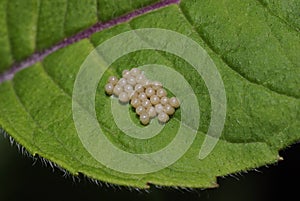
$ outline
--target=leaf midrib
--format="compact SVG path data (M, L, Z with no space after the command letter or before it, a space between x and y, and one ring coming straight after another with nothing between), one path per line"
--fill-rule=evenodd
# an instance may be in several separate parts
M281 95L298 100L299 97L273 89L263 84L249 78L248 78L240 72L224 59L224 57L218 53L206 38L200 33L196 29L193 24L189 18L182 9L180 5L180 0L162 0L156 3L148 5L125 14L103 23L99 21L95 24L85 30L81 31L74 35L69 37L58 43L40 52L36 52L34 53L26 59L18 63L13 64L9 69L0 75L0 84L5 81L12 79L15 74L21 70L30 66L42 60L47 56L52 53L60 49L79 41L89 37L94 33L108 29L117 25L123 23L130 21L142 15L153 11L159 9L166 7L173 4L177 4L180 12L187 22L195 32L206 44L210 49L213 52L232 70L237 73L243 78L253 84L260 86L280 95ZM265 5L259 0L253 0L260 4L271 15L277 18L285 24L293 29L294 31L299 32L298 29L285 20L280 17L276 15ZM40 4L38 9L40 12ZM66 10L67 13L67 7ZM98 14L97 17L98 20Z

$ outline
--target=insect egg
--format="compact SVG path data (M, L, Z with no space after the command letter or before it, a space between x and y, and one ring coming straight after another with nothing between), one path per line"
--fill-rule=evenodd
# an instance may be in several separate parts
M151 87L147 87L145 91L145 92L148 98L149 97L150 97L154 95L155 94L155 90Z
M175 110L171 105L167 104L164 106L164 112L169 115L170 115L174 114Z
M136 108L141 105L141 101L137 98L135 98L131 99L131 102L130 102L133 107Z
M116 85L118 82L118 78L115 76L110 76L108 80L108 82L114 85Z
M155 105L155 109L158 114L162 112L163 112L164 107L160 104L156 104L158 105Z
M140 122L145 125L149 124L150 120L150 118L147 112L143 112L142 114L141 112L140 118Z
M107 83L105 86L105 91L108 95L112 95L114 87L115 86L111 83Z
M128 94L126 92L122 92L119 94L119 98L120 102L125 103L127 103L129 100Z
M132 85L128 84L124 86L124 91L128 93L134 92L133 91L133 89Z
M116 85L115 86L113 90L113 93L115 96L119 96L120 93L123 92L123 88L119 85L118 84Z
M145 91L144 90L144 86L143 88L142 84L136 84L135 87L135 91L140 93L141 92Z
M169 119L169 117L166 113L162 112L158 114L158 120L163 123L166 123Z
M152 105L151 107L147 108L147 112L150 118L154 118L157 114L155 109Z
M161 98L162 97L167 96L167 92L164 90L166 89L160 88L158 90L157 88L156 95Z
M126 85L127 84L127 80L125 78L121 78L118 82L118 85L122 87Z
M171 97L169 100L169 103L172 107L177 108L181 105L180 104L179 100L175 97Z
M152 83L151 81L151 84L153 88L153 89L157 90L161 88L162 86L162 84L161 83L157 81L153 81Z
M135 91L129 91L131 92L127 92L128 96L130 100L134 97Z
M160 103L163 105L166 105L168 103L169 99L165 96L160 99Z
M122 73L123 78L129 78L127 77L131 76L131 74L129 70L124 70Z
M145 93L144 92L140 92L142 93L139 93L138 98L141 100L147 99L147 97Z
M133 76L129 76L127 79L127 83L134 86L136 83L136 81L134 77Z
M147 108L151 106L151 103L149 99L144 99L142 102L142 106L145 108Z
M146 112L145 108L142 106L138 106L136 109L136 113L139 115L143 113L144 112Z
M130 97L131 99L138 98L139 93L135 91L134 90Z
M130 72L132 76L136 76L140 74L142 72L137 68L132 68L130 71Z
M136 76L136 82L140 84L145 84L146 79L145 75L141 74L140 74Z
M150 100L152 104L152 105L156 105L156 104L160 103L160 98L156 95L152 95L150 98Z

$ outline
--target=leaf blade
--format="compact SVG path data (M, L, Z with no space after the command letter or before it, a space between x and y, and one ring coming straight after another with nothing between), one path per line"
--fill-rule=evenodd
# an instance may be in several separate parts
M16 74L15 79L0 84L0 112L0 126L10 133L17 141L29 149L32 154L38 154L56 163L74 174L82 173L91 177L102 181L145 188L150 183L171 186L202 187L216 187L216 177L275 162L279 159L278 150L294 142L300 138L299 127L299 115L300 101L295 90L285 95L272 90L260 83L246 78L229 65L228 58L219 53L228 47L220 43L204 37L194 26L192 21L188 23L183 7L187 5L188 1L179 6L173 5L136 18L131 21L100 32L93 35L90 39L86 39L68 46L48 56L41 62ZM71 98L75 77L84 58L98 45L107 39L125 31L147 27L155 27L173 30L186 35L198 42L210 54L222 76L227 91L228 103L228 114L223 135L213 152L203 160L197 160L198 153L206 133L210 118L209 101L209 95L204 83L200 81L200 77L195 76L187 63L171 55L160 52L139 52L131 54L115 62L109 73L120 74L123 69L129 66L137 66L153 62L170 66L185 76L195 91L199 99L204 99L199 104L202 109L201 126L196 139L190 149L181 159L171 166L158 172L145 175L129 175L117 172L106 168L93 159L81 144L72 121ZM145 142L135 141L126 137L122 132L118 131L116 125L111 121L109 100L105 96L102 89L105 80L102 80L99 86L99 93L96 97L98 120L105 127L107 136L117 132L117 136L110 136L110 140L118 146L138 152L143 151ZM154 145L148 146L151 151L166 145L160 141L172 138L171 129L165 132L163 138L158 137L153 139ZM13 128L22 129L22 123L16 125L12 122L24 122L28 125L21 133ZM218 33L210 33L211 37L223 37ZM175 118L169 125L176 125ZM291 30L282 29L283 33ZM277 57L281 52L275 52ZM166 24L165 20L173 23ZM231 32L236 34L236 29ZM16 116L11 114L16 112Z

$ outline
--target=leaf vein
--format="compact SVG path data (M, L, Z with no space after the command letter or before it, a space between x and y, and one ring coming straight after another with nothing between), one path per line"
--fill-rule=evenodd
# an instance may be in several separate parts
M68 0L65 0L66 4L65 6L65 10L63 22L63 35L66 36L67 35L66 32L66 22L68 10Z
M184 17L191 27L200 38L205 42L212 52L213 52L225 63L228 68L237 73L240 77L249 82L253 84L264 88L270 91L279 95L286 96L286 97L294 99L299 100L298 97L291 95L286 93L280 92L269 87L263 84L261 84L254 80L252 80L245 75L243 75L243 73L237 70L234 66L235 65L230 64L222 54L218 53L213 46L207 39L206 37L197 30L193 24L193 23L185 13L180 6L178 6L179 10L182 14L183 18Z
M93 34L100 31L110 28L119 24L127 22L137 17L155 10L174 4L178 4L180 0L162 0L158 2L135 10L131 12L108 21L103 23L99 22L93 25L86 29L81 31L74 35L64 39L60 42L52 46L45 50L36 52L27 58L19 62L15 63L6 71L0 74L0 84L5 81L13 78L16 73L25 68L27 68L36 63L42 60L47 56L52 53L60 49L79 41L89 37ZM66 35L65 30L66 21L67 9L66 10L63 29L64 31L64 35Z
M294 31L299 32L300 30L299 28L293 25L285 19L281 17L280 16L275 14L267 5L262 2L262 0L254 0L256 1L263 7L264 7L267 12L271 15L277 18L285 24L293 29Z
M36 128L38 128L41 132L46 133L50 135L50 133L42 128L42 126L35 121L33 116L32 115L28 110L20 98L20 97L16 91L15 88L14 82L12 80L12 89L14 93L16 98L20 104L21 106L31 119L34 124L35 124ZM73 156L69 150L65 148L64 143L60 140L54 135L51 136L54 136L55 140L61 145L62 149L64 149L70 158L72 159L72 158L79 163L79 164L84 165L80 160ZM39 146L34 143L36 147L40 150L42 150Z

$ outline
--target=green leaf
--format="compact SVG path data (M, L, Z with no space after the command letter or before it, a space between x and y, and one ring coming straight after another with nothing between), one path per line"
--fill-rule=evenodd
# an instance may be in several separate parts
M232 0L214 1L204 0L198 1L184 0L179 4L173 2L158 9L152 9L142 15L136 15L131 19L122 21L74 43L67 43L41 60L31 58L32 66L22 64L25 69L16 73L12 79L7 79L0 84L0 126L4 130L33 155L39 155L57 164L75 175L82 173L94 179L115 184L145 188L150 184L172 186L208 188L216 186L216 177L243 171L276 162L281 158L277 152L300 139L300 53L299 13L300 7L298 1L270 0ZM107 168L92 157L82 144L79 138L74 124L72 112L72 96L75 79L81 65L94 48L108 39L127 31L142 28L161 28L175 31L185 35L192 39L205 49L214 62L224 82L227 100L227 109L225 126L219 141L211 153L201 161L198 157L199 150L206 136L211 116L211 106L209 92L203 80L187 62L172 54L159 51L147 50L130 53L117 60L104 75L99 84L96 96L96 113L99 124L103 127L106 136L116 147L132 153L147 153L159 150L167 145L174 137L180 121L180 109L159 135L147 140L139 140L129 137L119 129L113 120L109 98L104 94L103 87L109 75L114 74L120 76L123 69L154 63L168 66L180 73L190 84L197 97L201 114L196 138L184 156L167 168L148 174L126 174ZM13 62L21 62L35 52L53 47L56 43L91 26L99 20L104 21L117 19L121 15L155 2L150 0L132 1L128 4L118 1L0 1L0 72L3 79L6 71L13 69ZM139 125L134 113L130 110L132 120Z

